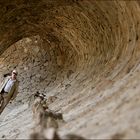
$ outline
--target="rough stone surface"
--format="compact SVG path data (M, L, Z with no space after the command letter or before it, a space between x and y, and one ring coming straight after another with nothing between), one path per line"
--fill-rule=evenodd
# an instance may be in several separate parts
M37 91L44 93L48 96L56 96L57 98L49 107L53 110L59 111L63 113L66 124L59 128L59 134L62 135L72 132L87 138L140 138L140 95L139 97L140 89L139 83L140 79L140 1L119 1L105 0L107 1L85 0L36 0L0 0L0 81L2 78L3 74L9 72L15 67L18 69L20 83L19 94L14 103L8 105L0 117L0 138L28 138L31 129L33 125L32 120L32 114L30 108L28 108L28 101L31 94Z

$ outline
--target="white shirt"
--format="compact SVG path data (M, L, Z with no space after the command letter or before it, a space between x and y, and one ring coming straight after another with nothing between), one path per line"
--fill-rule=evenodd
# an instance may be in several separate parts
M10 78L6 84L4 88L5 93L6 92L10 92L10 91L12 87L16 81L17 80L13 80Z

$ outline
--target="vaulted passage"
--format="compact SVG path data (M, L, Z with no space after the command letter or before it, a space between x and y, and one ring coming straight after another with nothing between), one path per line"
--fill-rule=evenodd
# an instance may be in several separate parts
M18 70L18 78L20 82L19 95L13 104L9 104L0 117L0 136L4 135L8 138L28 138L29 131L32 126L31 119L31 113L27 106L30 95L37 91L44 93L48 96L53 95L57 97L56 101L50 105L51 109L62 112L67 123L59 129L60 134L64 134L68 132L73 132L88 138L140 138L140 126L138 125L140 122L140 98L139 94L140 88L139 84L140 78L140 6L139 1L116 1L74 0L42 0L38 1L30 0L0 0L0 76L2 80L3 74L8 72L15 68Z

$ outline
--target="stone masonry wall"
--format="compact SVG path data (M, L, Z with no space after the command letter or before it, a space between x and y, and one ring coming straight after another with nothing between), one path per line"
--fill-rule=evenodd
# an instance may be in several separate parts
M24 0L0 0L0 80L4 73L10 72L15 66L19 73L20 87L19 91L20 93L17 99L13 103L8 105L0 117L0 137L5 134L7 138L28 138L32 126L31 115L32 115L28 105L29 96L36 91L44 92L48 96L53 95L57 97L56 101L49 105L49 108L55 111L59 111L63 113L66 123L58 130L61 135L71 132L79 134L87 138L128 138L140 138L140 108L140 98L139 94L140 88L139 84L140 78L140 2L136 0L131 1L99 0Z

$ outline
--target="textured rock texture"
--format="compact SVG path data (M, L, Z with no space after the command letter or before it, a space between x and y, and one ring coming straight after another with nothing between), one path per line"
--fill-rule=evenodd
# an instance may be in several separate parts
M46 96L57 96L56 100L48 106L52 109L63 113L66 124L59 128L59 134L64 135L71 132L89 138L140 138L140 88L139 84L140 78L140 1L113 1L103 0L99 1L93 0L19 0L0 0L0 74L1 80L4 73L11 71L15 66L19 73L18 77L20 81L19 95L15 101L7 106L0 118L0 138L28 138L33 125L32 120L32 114L28 104L29 98L32 93L39 91L46 94Z

